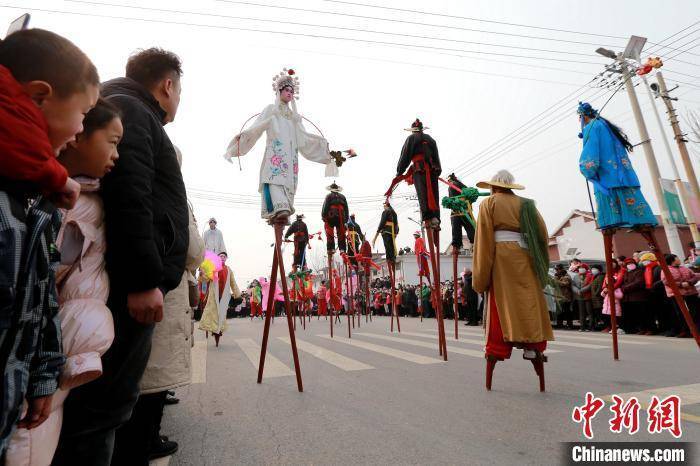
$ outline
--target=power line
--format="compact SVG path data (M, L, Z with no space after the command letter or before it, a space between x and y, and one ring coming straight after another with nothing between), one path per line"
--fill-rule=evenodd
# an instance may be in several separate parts
M530 129L528 133L523 134L521 138L511 142L505 147L500 149L488 157L483 157L479 158L475 157L471 159L472 163L471 166L463 167L460 174L465 177L490 164L496 160L511 152L522 145L523 141L529 140L543 133L547 130L557 125L571 117L571 111L566 110L557 115L551 120L544 123L544 126ZM599 94L597 97L587 99L593 102L601 97Z
M97 5L137 9L141 10L173 13L182 14L189 14L231 19L247 19L257 21L265 21L286 24L332 28L354 31L396 35L420 38L426 38L438 40L453 40L448 39L424 36L417 36L376 31L321 25L317 24L300 23L247 17L204 13L179 10L171 10L155 8L151 8L83 0L64 0L73 3ZM501 60L479 56L458 54L442 52L431 52L442 55L479 60L554 71L572 73L581 73L581 70L573 70L532 64L522 63L506 60ZM479 73L479 71L448 67L440 67L433 65L420 64L400 61L374 59L372 60L381 61L418 66L473 73ZM546 80L536 80L539 82L573 85L574 84L556 81ZM601 65L597 62L579 61L580 64ZM347 56L349 55L331 54L315 51L310 52L314 53L338 56ZM492 75L502 77L515 77L507 75L493 73ZM531 59L539 59L539 57L527 57L523 56L522 58ZM366 57L358 57L365 59L373 59ZM534 78L525 78L527 79L534 80Z
M441 24L437 24L413 21L362 15L332 11L283 6L231 0L214 0L223 3L236 4L261 7L275 9L289 10L328 15L348 17L352 18L415 25L423 27L431 27L483 33L503 35L544 40L553 40L559 42L573 43L585 45L599 45L601 44L539 36L535 36L495 31L481 30ZM581 32L573 32L577 34L622 39L627 39L626 37L614 36ZM520 26L554 31L561 31L553 28L546 28L522 25ZM484 20L481 22L493 22L495 21Z
M475 45L513 49L565 54L569 55L590 56L590 53L580 53L567 51L542 49L538 48L517 46L484 42L470 41L457 39L382 31L367 29L363 29L339 26L332 26L315 23L305 23L272 19L207 13L196 12L192 11L152 8L148 7L82 0L64 0L71 3L105 6L146 11L150 11L183 14L230 19L246 20L279 24L308 27L315 27L355 32L377 34L395 36L417 39L441 41Z
M520 27L534 29L577 34L591 36L619 39L626 39L625 37L570 30L530 25L518 23L513 23L486 19L445 14L426 11L406 9L385 6L338 0L320 0L329 3L344 4L349 5L366 7L391 11L397 11L449 18L503 25ZM237 3L245 3L243 2L234 2Z
M559 106L564 102L568 102L569 99L594 82L596 78L595 77L590 80L543 110L535 115L526 119L525 123L513 130L504 137L490 145L475 155L475 158L494 150L501 145L506 143L509 139L523 132L541 117L551 110ZM469 163L469 159L456 166L453 171L461 169L464 165Z
M502 144L510 138L512 138L518 131L522 132L529 126L531 121L553 108L565 101L582 88L587 85L584 85L558 101L558 102L549 107L539 114L527 121L513 132L512 132L499 142L494 143L479 153L474 157L464 162L457 167L455 171L469 164L471 160L474 160L478 157L487 153ZM682 51L666 60L673 59L686 51ZM679 33L669 36L672 37ZM591 82L596 79L595 77Z
M322 35L316 34L270 30L207 24L164 20L93 13L46 9L39 8L0 4L0 8L6 8L62 14L125 20L129 20L156 23L190 26L216 29L233 30L247 32L271 34L319 39L323 39L363 43L375 45L409 47L427 50L435 50L470 53L519 58L525 58L570 63L582 63L581 61L558 58L529 56L523 55L460 49L422 45L399 43L395 42Z
M657 43L648 42L649 44L654 46L650 49L658 49L667 48L675 51L676 49L667 45L662 45L662 43L695 26L696 25L700 24L700 21L697 21L692 24L669 36L663 39ZM696 31L691 31L693 32L687 34L680 38L675 40L677 41L685 37L690 34ZM645 53L655 53L650 50L646 50ZM672 44L676 42L674 41Z

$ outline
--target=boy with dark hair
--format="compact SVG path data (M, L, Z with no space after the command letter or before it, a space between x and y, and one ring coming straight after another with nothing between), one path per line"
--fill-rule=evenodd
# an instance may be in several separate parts
M81 130L83 117L97 101L99 81L95 67L84 53L68 40L48 31L32 29L16 32L0 42L0 226L0 363L3 379L0 386L0 463L4 463L4 453L11 435L16 427L31 429L43 423L50 413L52 397L57 388L57 379L65 359L62 353L55 284L55 270L59 257L54 241L60 225L60 216L55 207L73 207L81 188L56 160L56 153ZM27 409L24 418L20 420L20 409L26 397Z
M103 377L72 391L65 404L64 420L59 448L54 459L54 465L72 465L147 464L150 435L146 432L132 432L128 440L115 442L116 429L130 419L139 394L139 384L149 358L154 325L162 319L164 295L179 285L184 271L188 240L188 213L185 189L174 147L162 126L174 120L179 104L181 67L179 59L170 52L154 48L141 51L129 58L126 69L127 77L115 79L103 84L103 96L118 107L122 114L124 133L118 148L120 156L119 163L102 181L107 243L106 264L111 286L108 304L114 318L115 336L113 345L103 358Z

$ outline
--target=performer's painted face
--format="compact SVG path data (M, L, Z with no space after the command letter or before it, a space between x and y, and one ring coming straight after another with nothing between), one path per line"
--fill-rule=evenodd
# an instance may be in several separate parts
M294 92L293 88L289 86L285 86L281 91L280 89L280 98L283 102L288 103L294 98Z

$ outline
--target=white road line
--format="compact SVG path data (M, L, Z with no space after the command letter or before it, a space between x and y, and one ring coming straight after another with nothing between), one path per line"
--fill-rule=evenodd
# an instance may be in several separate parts
M264 369L264 377L278 377L294 375L294 372L278 359L271 354L268 347ZM258 369L259 360L261 348L256 342L249 338L237 339L235 341L245 354L255 369Z
M417 341L384 335L369 333L360 333L356 332L355 335L362 335L360 336L375 338L410 345L433 349L437 349L437 342L433 344L421 341ZM484 352L482 351L459 348L451 346L448 349L448 354L453 353L469 356L471 357L484 358Z
M562 339L587 340L597 342L601 344L611 343L611 336L607 334L592 332L575 332L580 334L574 335L570 332L554 330L554 335L558 342ZM636 345L650 345L659 342L660 338L651 338L646 336L632 335L618 335L618 341L625 344ZM480 327L462 328L461 326L459 332L483 335L484 331ZM430 329L420 330L425 331L436 332L437 330Z
M305 341L296 338L296 343L299 350L307 352L313 356L339 368L345 371L354 371L374 369L374 367L355 360ZM278 337L278 339L288 344L291 344L289 337Z
M448 334L447 337L448 341L456 343L474 344L482 347L485 345L485 341L482 339L477 340L473 339L466 339L461 337L457 340L454 339L454 337ZM435 335L431 335L414 332L410 332L402 331L401 335L406 335L419 337L424 338L432 339L436 339L438 337ZM553 350L549 349L545 352L548 354L561 353L561 350Z
M593 349L604 349L609 347L609 345L596 345L584 343L571 342L567 342L558 340L554 341L549 341L547 345L563 346L567 346L580 348ZM437 330L427 329L424 331L437 333ZM464 333L469 333L468 331Z
M678 395L681 399L681 409L687 405L691 405L700 403L700 383L693 384L649 389L637 392L619 393L614 393L626 401L633 396L637 398L643 409L647 409L653 395L662 399L670 395ZM700 424L700 416L681 412L681 418L686 421ZM602 397L610 402L612 399L612 394Z
M615 394L626 400L633 396L637 397L640 403L648 403L652 395L655 395L662 399L670 395L678 395L681 399L681 406L700 403L700 383L694 384L666 387L654 388L636 392L631 392L619 394Z
M444 362L441 360L403 351L387 347L373 344L355 339L347 339L343 337L338 337L331 339L331 337L327 335L316 335L319 337L356 347L404 360L418 364L431 364Z
M564 333L555 332L555 338L559 339L561 337L568 339L572 339L588 341L593 341L601 343L612 342L612 338L610 335L604 336L597 336L571 335ZM631 340L628 336L622 335L618 335L618 342L620 343L634 345L649 345L655 343L651 341L635 341Z
M191 351L191 383L193 384L206 383L206 371L207 349L207 340L196 340Z

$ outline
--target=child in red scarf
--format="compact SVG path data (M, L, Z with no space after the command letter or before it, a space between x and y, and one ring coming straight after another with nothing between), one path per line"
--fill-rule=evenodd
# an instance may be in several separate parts
M32 29L13 33L0 42L0 221L5 227L2 246L3 262L0 266L0 308L4 309L0 324L0 346L11 349L0 355L4 390L0 396L0 458L15 427L31 429L43 423L49 415L52 397L57 388L57 379L64 361L58 320L54 271L58 261L55 244L55 234L61 222L55 206L70 207L76 202L80 187L56 161L56 153L82 131L82 118L97 102L99 78L95 67L83 52L66 39L47 31ZM20 420L20 408L26 397L28 408L25 417ZM24 290L41 290L37 297ZM53 205L38 193L46 195L53 201Z

